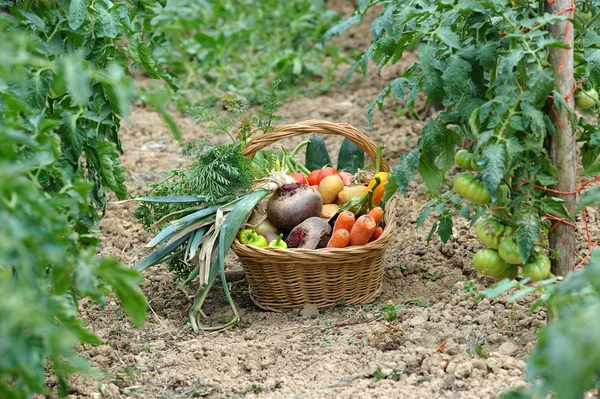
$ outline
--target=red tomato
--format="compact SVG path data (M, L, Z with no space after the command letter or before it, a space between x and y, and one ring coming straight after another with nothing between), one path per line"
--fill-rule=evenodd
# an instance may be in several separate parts
M318 185L322 179L328 176L333 175L339 175L338 171L335 168L331 167L326 167L319 170L315 170L310 173L308 177L308 184L312 186L314 185Z
M290 173L289 176L291 176L297 183L307 185L308 183L307 179L303 174L299 173Z
M309 185L312 186L318 185L320 181L318 178L319 174L320 174L321 170L313 170L309 175L307 179Z
M318 182L319 182L324 178L331 175L339 175L338 171L335 168L331 167L324 167L326 168L322 168L318 176Z

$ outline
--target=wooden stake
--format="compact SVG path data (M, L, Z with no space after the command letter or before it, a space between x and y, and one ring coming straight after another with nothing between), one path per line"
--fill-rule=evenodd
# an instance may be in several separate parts
M577 159L576 140L567 108L559 109L553 106L554 100L550 99L547 104L547 114L553 122L555 129L555 134L547 138L547 147L550 159L556 168L557 178L556 190L564 192L571 192L577 190ZM572 93L574 85L574 71L573 48L574 26L568 21L563 21L550 26L549 31L553 37L563 41L569 45L569 49L555 48L550 48L549 59L555 74L555 88L564 97ZM560 257L552 260L552 274L564 276L573 269L575 262L576 236L575 229L567 224L561 223L549 236L550 248L560 252ZM561 12L567 16L573 16L572 11L567 11L572 5L572 0L547 0L545 5L546 11L551 14L557 14ZM555 195L565 200L566 210L573 211L576 207L576 194ZM570 106L574 106L573 94L566 100Z

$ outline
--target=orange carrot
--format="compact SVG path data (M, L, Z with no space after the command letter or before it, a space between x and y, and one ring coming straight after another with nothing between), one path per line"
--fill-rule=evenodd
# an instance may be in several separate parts
M343 248L347 246L350 240L350 235L347 230L342 228L335 231L332 236L327 245L327 248Z
M350 232L350 246L357 245L363 245L367 243L377 227L375 221L373 217L369 215L362 215L357 219L352 228Z
M381 207L376 207L372 209L368 214L374 218L377 227L380 224L383 218L384 211L383 210Z
M376 240L381 236L383 232L383 228L379 226L379 227L376 228L371 237L369 240L369 242L375 241Z
M353 213L349 211L342 211L338 216L334 225L334 229L333 230L334 232L340 229L344 229L350 232L353 226L355 221L355 217Z

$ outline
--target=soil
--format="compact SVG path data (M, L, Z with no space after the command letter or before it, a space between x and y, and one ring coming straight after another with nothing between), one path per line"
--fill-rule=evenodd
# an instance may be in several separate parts
M221 333L193 332L187 317L191 299L185 296L164 265L145 270L143 288L151 307L146 325L138 330L128 320L115 298L100 309L82 301L81 316L104 343L98 346L82 345L81 352L100 372L93 378L81 376L73 379L71 398L189 398L193 397L282 398L492 398L507 389L522 386L526 354L535 344L535 331L545 325L545 311L540 308L532 313L528 311L534 298L524 298L509 303L507 295L491 300L474 301L476 294L494 282L477 274L471 263L472 256L482 245L464 220L456 220L455 233L445 245L435 237L428 246L426 240L432 221L416 229L416 218L427 199L424 186L414 182L408 197L399 199L397 233L386 254L383 293L371 306L340 306L318 311L309 308L283 313L266 312L252 305L245 280L230 285L243 319L238 326ZM394 165L402 154L414 148L424 122L408 117L396 100L388 99L382 112L376 110L371 127L365 120L365 106L415 58L409 53L397 65L384 68L380 77L373 66L366 78L356 74L345 87L335 86L326 94L315 98L293 98L286 102L279 113L290 123L312 118L352 124L379 143L386 144L385 155ZM191 161L179 153L180 147L158 115L140 104L133 111L131 124L122 128L123 162L129 173L127 185L131 195L144 193L145 183L160 181L167 169L180 168ZM135 203L111 204L101 225L101 256L115 256L127 264L134 265L146 254L144 245L153 237L135 221ZM215 287L204 310L212 323L230 314L221 289ZM336 41L341 47L369 45L368 23L361 24ZM201 139L207 131L180 115L177 120L186 141ZM353 9L352 2L332 1L330 6L348 15ZM590 210L588 216L593 235L598 237L598 210ZM242 268L234 255L228 255L227 266L230 270ZM429 113L420 97L418 112L424 119ZM342 139L326 138L331 153ZM580 228L580 243L587 242Z

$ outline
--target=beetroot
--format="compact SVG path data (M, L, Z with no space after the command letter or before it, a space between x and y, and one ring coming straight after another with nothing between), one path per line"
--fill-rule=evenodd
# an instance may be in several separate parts
M331 236L332 230L331 226L323 219L319 217L312 217L307 219L293 229L287 237L286 242L289 248L302 248L311 249L324 248L327 244Z
M313 217L319 216L323 206L323 200L320 194L308 186L296 183L284 185L274 193L267 203L267 216L273 225L283 232L287 232L307 219Z

